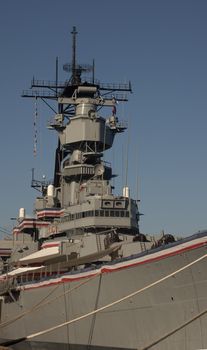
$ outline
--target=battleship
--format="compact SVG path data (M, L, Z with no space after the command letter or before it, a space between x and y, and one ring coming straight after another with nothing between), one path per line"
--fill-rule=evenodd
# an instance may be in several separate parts
M77 32L73 26L72 35L72 62L63 66L69 77L63 84L59 82L57 68L55 82L33 79L29 90L23 92L22 96L45 101L49 105L55 103L57 109L48 127L56 132L58 137L54 165L54 177L52 181L36 180L33 172L31 186L39 192L35 199L34 217L28 217L24 208L20 208L16 225L13 229L12 239L2 239L0 243L1 268L0 279L0 345L14 349L107 350L147 350L194 350L207 348L207 231L198 232L189 237L179 238L164 233L159 236L151 236L140 232L139 227L140 212L137 200L131 198L130 190L126 183L119 195L115 194L112 182L114 175L111 164L105 160L105 152L112 148L114 139L127 129L127 122L119 120L118 104L127 101L131 88L131 84L105 84L95 79L95 65L78 64L76 56Z

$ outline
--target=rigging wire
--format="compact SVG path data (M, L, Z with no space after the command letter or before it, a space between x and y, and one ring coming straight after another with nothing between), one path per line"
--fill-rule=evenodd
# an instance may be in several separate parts
M90 329L88 339L87 347L90 347L92 343L93 336L95 327L96 315L97 314L94 314L91 321ZM97 293L95 303L94 309L96 310L98 307L98 305L100 297L101 289L102 280L102 276L101 274L99 279Z
M44 302L48 297L54 293L57 288L58 290L59 285L58 285L36 304L30 309L29 309L18 315L12 319L9 320L1 323L0 326L0 328L3 328L11 324L25 316L32 312L36 311L37 310L44 305L48 303L49 302Z
M107 309L139 294L155 286L185 270L190 267L199 262L207 257L207 254L204 255L189 263L169 274L152 283L125 296L121 298L94 310L68 321L46 329L29 335L25 337L20 338L5 342L0 344L2 346L7 346L19 343L23 341L35 338L42 335L46 334L63 327L74 323L89 317ZM188 320L185 324L181 325L181 328L188 324L192 322L199 317L207 313L207 309ZM142 350L146 350L153 346L153 343L148 346L141 349ZM176 332L180 327L168 333L170 334ZM168 334L161 338L165 339L168 335Z
M138 185L140 185L139 172L139 152L138 141L136 147L137 148L136 153L136 170L135 185L136 197L137 201L139 201L139 197L140 195L139 190L140 186Z
M3 234L11 237L12 235L11 231L10 231L7 229L1 226L0 227L0 232L3 233Z
M83 285L89 282L96 277L100 275L100 273L97 273L90 278L81 282L81 283L71 289L70 289L63 293L47 301L44 301L52 294L57 290L60 285L60 284L54 288L51 292L49 292L47 296L46 296L31 308L25 311L12 319L11 319L0 324L0 329L5 327L11 324L25 316L33 312L35 312L41 308L49 304L70 293L74 290L76 290Z
M197 319L198 319L207 313L207 309L205 309L205 310L197 314L193 317L187 321L186 321L180 325L169 332L164 334L164 335L152 342L146 346L145 346L141 348L136 349L138 350L146 350L151 349L154 345L158 344L162 341L174 334L178 331L182 329Z
M125 177L125 187L129 186L128 185L128 165L129 151L130 135L130 117L129 115L128 122L128 135L127 140L126 155L126 162Z
M207 253L197 259L179 269L171 273L152 283L127 295L104 306L85 314L75 318L71 320L53 327L52 327L30 335L25 338L28 339L32 339L38 336L48 333L52 331L60 328L66 325L68 325L76 322L98 313L104 310L120 303L124 301L153 287L172 277L188 268L202 260L207 257ZM207 312L207 310L206 309L203 313Z
M37 101L37 97L35 97L35 106L34 121L34 145L33 152L35 158L37 154L37 120L38 116Z

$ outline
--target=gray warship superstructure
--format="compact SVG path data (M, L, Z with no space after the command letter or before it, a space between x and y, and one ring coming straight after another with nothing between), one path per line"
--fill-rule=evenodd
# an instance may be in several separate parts
M16 227L14 227L12 240L2 240L0 246L1 265L0 286L0 331L1 345L16 349L44 349L83 350L124 349L191 350L207 348L207 267L206 263L207 231L199 232L187 238L176 239L170 234L163 234L156 238L139 232L139 213L137 200L132 199L127 184L123 187L123 192L119 195L114 195L111 180L114 176L110 163L104 160L105 151L113 146L114 137L126 130L128 123L118 120L117 102L127 101L127 93L131 92L131 84L103 84L94 79L94 64L91 66L78 64L76 58L76 27L72 32L73 43L72 64L64 66L65 70L71 72L71 78L62 84L58 82L57 73L55 82L46 82L33 79L31 89L24 92L22 96L51 101L57 101L57 112L48 127L58 133L58 146L56 151L54 178L52 182L35 180L33 172L32 186L40 191L40 195L36 198L33 218L26 217L24 208L20 209ZM107 118L100 115L106 106L109 112ZM92 72L91 78L84 79L83 74Z

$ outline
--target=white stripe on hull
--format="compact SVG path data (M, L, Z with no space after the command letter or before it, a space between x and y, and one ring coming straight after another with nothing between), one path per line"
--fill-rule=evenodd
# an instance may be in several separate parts
M101 347L106 348L141 349L190 319L200 312L207 308L207 276L206 271L207 261L203 260L190 268L141 294L122 303L79 322L70 325L36 338L35 341L68 344L76 344L84 349L88 346L97 348ZM5 321L30 308L41 300L54 289L51 299L76 286L78 287L70 293L66 294L29 315L4 328L0 329L1 337L8 339L22 337L59 324L107 304L149 284L185 265L206 253L206 247L203 239L194 240L194 245L200 244L192 250L192 242L187 242L178 253L178 246L151 254L147 257L140 257L136 263L130 265L131 261L121 262L117 265L107 266L108 270L79 287L80 279L75 278L65 279L64 283L36 288L21 290L18 302L2 304L2 321ZM207 347L207 316L204 315L151 348L153 350L193 350ZM41 345L36 344L32 349L42 349ZM92 272L87 272L87 277L91 276ZM174 253L165 255L166 251ZM157 259L160 255L163 259ZM187 247L191 247L190 251ZM140 263L144 261L148 263Z

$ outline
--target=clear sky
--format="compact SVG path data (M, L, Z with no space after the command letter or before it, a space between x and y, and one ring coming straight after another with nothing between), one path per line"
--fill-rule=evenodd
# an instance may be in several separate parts
M114 172L121 175L115 180L116 192L120 192L125 178L125 171L126 145L129 138L129 159L128 184L134 197L140 199L140 210L143 214L140 225L141 231L147 233L159 233L163 228L166 232L186 235L207 227L207 103L207 0L131 0L127 1L113 0L108 1L80 0L76 2L71 0L9 0L0 2L0 70L1 86L0 169L0 226L7 228L12 226L11 217L17 217L19 207L25 207L28 215L32 214L35 191L30 188L31 168L35 167L37 178L44 174L50 180L53 176L53 161L56 142L55 133L46 129L47 122L54 114L41 103L38 103L38 148L37 158L33 157L33 123L35 108L33 100L20 98L22 90L29 88L32 77L49 80L55 80L55 58L59 57L60 66L71 60L71 41L70 32L75 25L78 31L78 57L80 63L91 63L94 57L96 64L96 77L103 82L124 82L131 80L133 89L127 104L118 106L118 116L129 121L129 132L117 137L113 151L108 154L109 160L114 162ZM67 75L60 69L60 80L68 79Z

